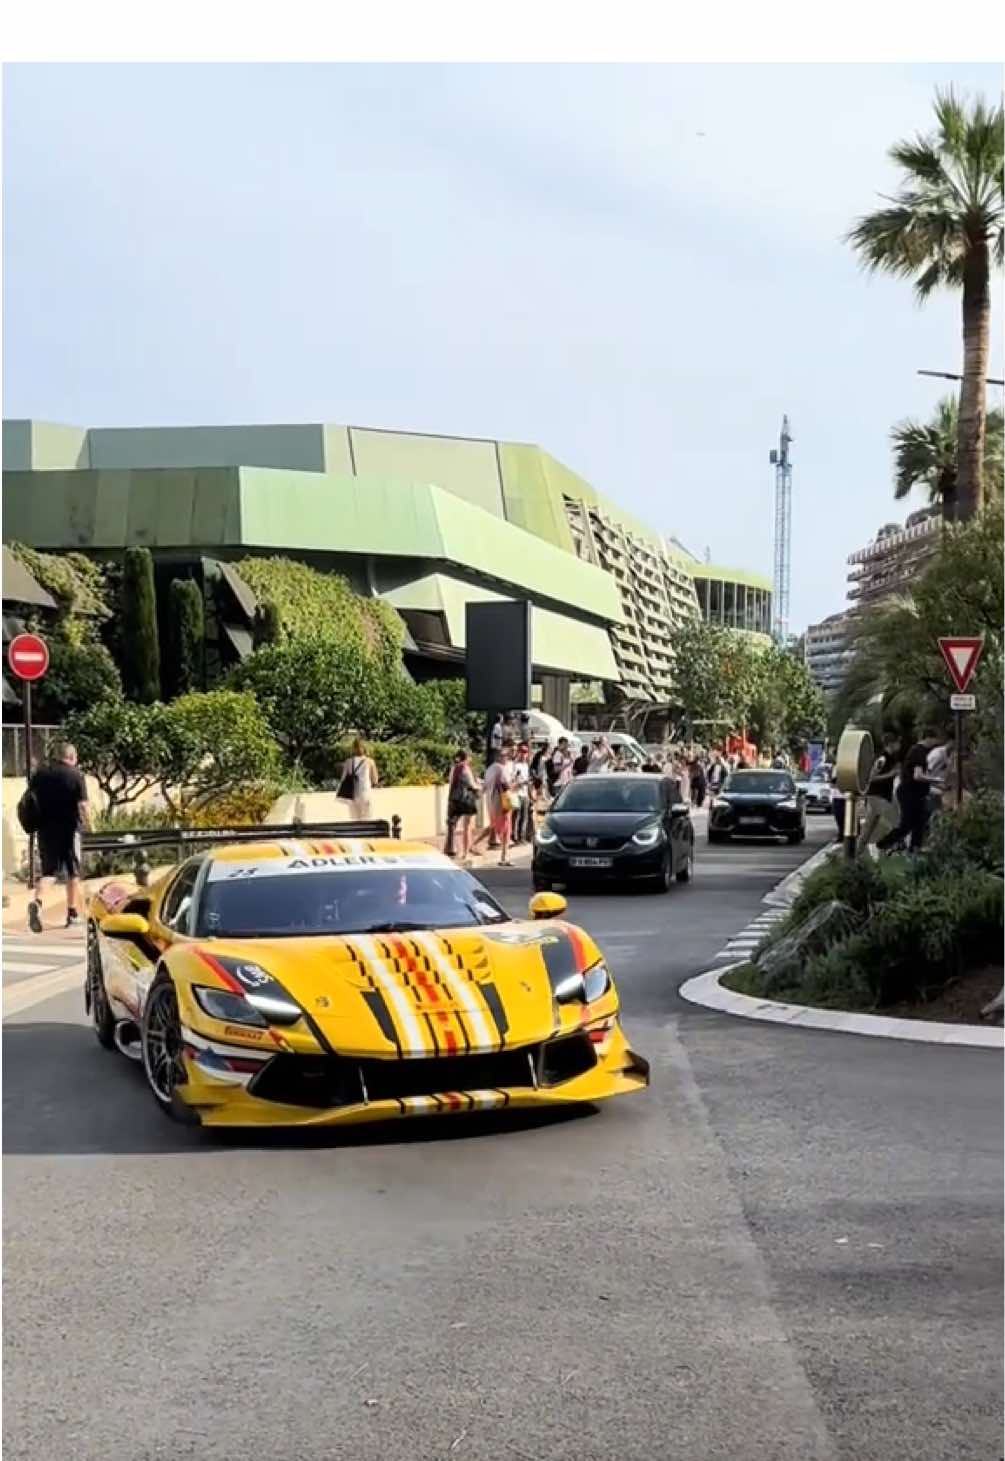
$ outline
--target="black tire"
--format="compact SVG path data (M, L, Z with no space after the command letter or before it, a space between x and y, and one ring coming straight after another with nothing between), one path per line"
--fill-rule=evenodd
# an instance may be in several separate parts
M107 1050L115 1049L114 1033L116 1024L105 990L96 930L93 924L88 924L87 939L85 1002L98 1043Z
M160 969L156 975L148 993L140 1028L142 1064L148 1087L157 1105L166 1116L183 1124L199 1124L199 1116L179 1098L178 1087L186 1080L181 1059L181 1030L174 984L166 970Z
M665 894L671 890L674 878L672 854L668 847L665 853L661 871L653 881L653 888L656 893Z
M684 866L676 874L676 882L683 884L689 883L693 880L694 872L694 842L692 838L689 844L686 858Z

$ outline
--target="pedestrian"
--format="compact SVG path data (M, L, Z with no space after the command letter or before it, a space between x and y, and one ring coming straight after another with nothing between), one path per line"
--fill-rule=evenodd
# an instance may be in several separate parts
M705 768L701 755L694 753L689 763L689 773L691 801L693 806L700 809L704 804L706 793L706 779Z
M531 841L532 825L530 775L530 747L526 741L519 743L513 764L512 793L517 803L512 813L512 841L515 846Z
M912 853L920 851L923 845L928 823L930 782L927 773L927 765L930 752L941 742L939 732L933 729L927 729L920 740L909 750L904 760L899 789L900 815L898 825L876 843L878 850L883 852L901 848L906 840Z
M711 761L708 768L706 779L708 791L714 798L720 791L729 773L729 768L722 758L721 754L717 749L713 749Z
M458 856L462 862L469 862L471 854L472 823L477 810L480 785L471 766L469 751L463 748L456 751L448 785L448 825L445 850L449 855ZM460 849L459 854L454 841L458 833L460 837Z
M578 777L586 774L593 769L590 764L590 753L587 747L583 745L573 762L573 776Z
M943 732L927 756L926 773L929 783L929 817L942 812L947 780L950 771L952 735Z
M535 802L543 796L546 785L546 762L548 754L548 742L538 742L530 763L530 779Z
M497 839L501 852L499 866L511 866L508 857L511 828L511 814L514 807L512 796L512 749L503 745L497 758L486 770L483 785L488 823L478 834L472 844L472 851L477 851L482 841L492 838Z
M559 737L557 745L548 760L548 775L549 789L554 796L566 785L571 781L573 774L573 758L567 737Z
M369 754L365 742L357 736L352 745L350 756L342 765L338 796L352 801L355 820L366 821L372 818L371 790L379 784L379 776L375 762Z
M895 827L899 819L894 800L894 785L899 772L902 759L898 737L892 731L883 735L883 749L874 762L866 795L866 813L858 836L857 851L860 855L868 846Z
M75 925L80 915L79 899L81 862L80 831L91 826L90 810L86 782L78 767L76 749L71 743L65 742L58 745L51 763L35 770L29 780L28 793L37 830L41 875L35 884L34 895L28 906L29 925L33 933L43 933L42 903L47 883L60 875L66 879L66 928Z
M598 736L594 740L588 754L588 764L587 769L590 774L599 774L609 769L612 758L610 747L606 740L603 736Z
M488 754L488 765L499 757L503 744L505 729L505 717L500 711L495 718L490 730Z

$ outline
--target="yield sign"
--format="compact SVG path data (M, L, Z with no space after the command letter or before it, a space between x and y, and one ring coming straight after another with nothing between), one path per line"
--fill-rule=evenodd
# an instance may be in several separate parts
M938 641L939 647L957 690L961 693L965 692L975 670L983 649L983 639L979 637L940 637Z

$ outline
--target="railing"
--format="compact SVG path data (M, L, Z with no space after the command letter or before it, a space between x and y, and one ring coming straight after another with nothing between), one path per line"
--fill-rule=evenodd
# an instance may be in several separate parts
M18 724L2 724L2 774L3 778L25 776L25 728ZM62 734L61 726L33 725L31 741L31 761L33 768L46 760L52 743Z
M147 853L158 847L172 849L178 861L206 846L273 841L319 840L353 838L401 838L402 818L396 814L389 823L385 820L321 823L264 824L231 828L185 828L176 826L125 832L98 831L81 833L82 854L108 854L133 855L134 873L139 886L147 886L151 869Z

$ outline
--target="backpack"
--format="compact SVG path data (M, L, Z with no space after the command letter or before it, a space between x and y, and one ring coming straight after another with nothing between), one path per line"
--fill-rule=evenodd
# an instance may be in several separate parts
M19 801L16 809L18 820L24 832L29 835L35 834L39 831L41 819L39 806L34 791L29 787L25 791Z

